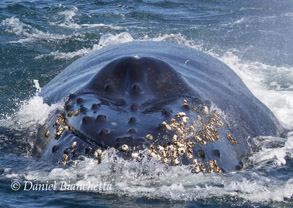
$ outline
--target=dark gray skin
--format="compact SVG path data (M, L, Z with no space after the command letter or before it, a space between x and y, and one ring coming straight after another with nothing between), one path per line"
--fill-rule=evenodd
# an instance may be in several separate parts
M134 42L112 46L92 53L75 61L44 87L41 94L47 104L65 102L64 108L52 114L45 125L39 129L35 152L44 158L54 162L60 162L64 153L69 156L69 160L77 158L81 155L92 157L94 150L98 148L106 149L113 147L119 151L123 157L130 158L130 153L121 150L121 146L126 143L129 147L129 151L136 151L148 148L151 144L158 145L167 145L171 143L175 131L168 131L162 122L170 123L170 119L174 117L177 112L185 112L191 122L198 115L204 116L201 110L206 106L211 110L215 105L218 110L222 111L221 118L224 124L218 131L220 136L219 140L202 145L198 143L193 147L193 158L197 158L206 164L211 160L217 160L219 166L224 172L242 169L242 158L251 152L251 148L248 139L258 136L279 136L284 131L270 110L259 101L247 88L236 74L229 67L212 57L190 48L184 46L161 42ZM60 137L56 138L56 127L55 122L59 113L63 114L70 129L64 131ZM231 134L239 145L233 145L226 137L227 132ZM193 160L183 156L180 161L184 164L190 164ZM182 102L185 98L191 104L182 107ZM146 139L146 134L152 134L155 139L151 140ZM71 111L75 112L79 110L79 115L68 115ZM197 107L198 111L191 111L192 106ZM73 141L77 142L76 147L71 147ZM50 130L50 135L45 136L46 130Z

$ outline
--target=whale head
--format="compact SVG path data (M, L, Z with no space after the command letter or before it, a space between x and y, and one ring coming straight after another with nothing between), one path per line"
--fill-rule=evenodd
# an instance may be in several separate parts
M148 158L172 165L185 165L194 164L192 171L199 172L219 172L239 170L243 167L242 157L250 153L251 149L248 138L260 135L276 135L280 128L272 113L252 95L239 78L230 68L213 58L194 50L181 46L164 43L141 42L118 45L101 50L78 60L73 63L42 89L42 95L46 103L64 102L64 107L51 114L44 126L39 130L35 151L43 157L55 162L62 162L66 164L70 161L85 155L101 162L103 154L111 149L115 150L118 155L128 159L138 159L141 154Z

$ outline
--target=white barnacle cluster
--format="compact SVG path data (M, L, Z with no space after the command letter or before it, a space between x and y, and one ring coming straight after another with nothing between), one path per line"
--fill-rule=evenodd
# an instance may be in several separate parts
M58 114L57 119L54 125L55 129L54 139L55 137L55 139L59 139L61 137L65 130L69 130L70 128L67 124L66 118L61 114ZM48 129L45 133L45 137L49 137L50 136L50 132Z
M94 159L96 163L97 164L98 164L103 161L104 161L106 157L111 155L114 154L114 150L112 149L103 150L99 148L100 149L96 149L94 153Z
M106 159L107 155L108 157L114 154L114 150L112 149L103 150L99 148L95 150L90 147L92 153L91 157L93 157L93 161L98 165L99 164ZM67 165L68 160L71 159L73 163L73 164L77 164L77 160L72 160L72 158L70 158L70 152L68 153L64 153L62 159L62 163L64 166ZM72 143L71 148L72 149L74 149L76 147L77 143L76 141Z
M151 144L148 151L149 155L156 160L161 161L168 164L178 165L182 161L182 157L185 156L190 160L193 159L194 167L193 172L197 173L202 172L206 172L206 168L209 172L222 173L222 171L218 165L216 160L209 160L207 169L204 165L199 159L195 158L194 159L193 148L196 144L205 145L209 142L214 142L220 139L220 135L217 129L223 126L223 122L220 118L216 110L210 111L210 109L206 106L199 108L195 106L191 106L191 111L195 111L196 113L195 119L189 118L185 112L180 112L176 113L175 117L170 119L170 122L164 121L162 123L168 131L173 131L174 133L171 144L165 145L164 146ZM232 138L231 134L226 134L227 138L235 144L237 144L236 140ZM183 100L182 107L190 106L190 102L187 100ZM153 140L153 136L149 134L145 136L149 140Z
M218 173L222 173L222 171L219 167L216 160L210 160L209 163L209 173L214 173L212 172Z
M162 123L166 126L167 130L174 130L176 135L177 135L178 141L183 141L187 139L194 138L194 142L199 143L202 145L206 145L207 142L213 142L219 140L220 136L218 130L222 125L223 127L223 123L215 109L210 113L208 106L204 106L199 110L197 107L193 106L190 109L197 112L196 118L195 120L191 119L187 116L185 112L178 112L175 116L175 118L170 119L170 123L164 122ZM183 106L189 104L189 101L183 99Z
M194 159L193 161L194 167L193 171L196 173L205 172L206 172L206 169L202 162L198 159Z

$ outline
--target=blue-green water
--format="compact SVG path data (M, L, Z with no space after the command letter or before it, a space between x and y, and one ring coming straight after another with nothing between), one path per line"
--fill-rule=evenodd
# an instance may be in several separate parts
M289 0L208 0L144 0L128 1L114 0L110 1L78 0L1 0L0 6L0 207L293 207L293 201L293 58L293 2ZM109 160L98 166L86 160L77 166L61 167L31 157L38 126L44 122L50 111L56 109L59 105L47 106L37 94L38 85L43 86L73 61L84 55L107 46L119 43L140 40L165 41L177 43L198 49L216 57L231 67L243 80L254 94L269 107L285 127L289 129L289 133L283 138L264 137L254 139L258 142L259 150L247 158L244 171L219 175L208 174L204 175L194 175L183 167L166 167L162 164L140 163L120 160L115 162ZM74 191L24 190L24 184L28 181L38 184L50 184L66 182L80 186L88 183L95 184L106 183L112 186L101 190ZM21 186L19 191L13 191L10 184L18 180Z

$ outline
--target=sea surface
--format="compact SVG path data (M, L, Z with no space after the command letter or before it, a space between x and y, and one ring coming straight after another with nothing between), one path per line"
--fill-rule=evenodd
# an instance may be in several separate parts
M293 0L287 0L100 0L0 0L0 207L147 207L293 207ZM44 123L49 114L63 104L61 102L48 107L38 95L41 88L71 63L80 57L110 45L126 42L145 41L165 41L184 45L197 49L213 56L230 66L241 78L255 96L268 106L288 131L284 137L259 137L254 139L258 145L257 150L246 158L244 171L222 174L193 174L183 166L169 167L148 161L142 163L120 160L114 162L108 158L100 166L87 159L79 164L66 167L54 165L31 156L36 136L37 127ZM76 187L96 185L95 189L76 190ZM42 191L38 189L37 184L44 184ZM56 185L60 189L48 190ZM72 186L66 188L65 184Z

